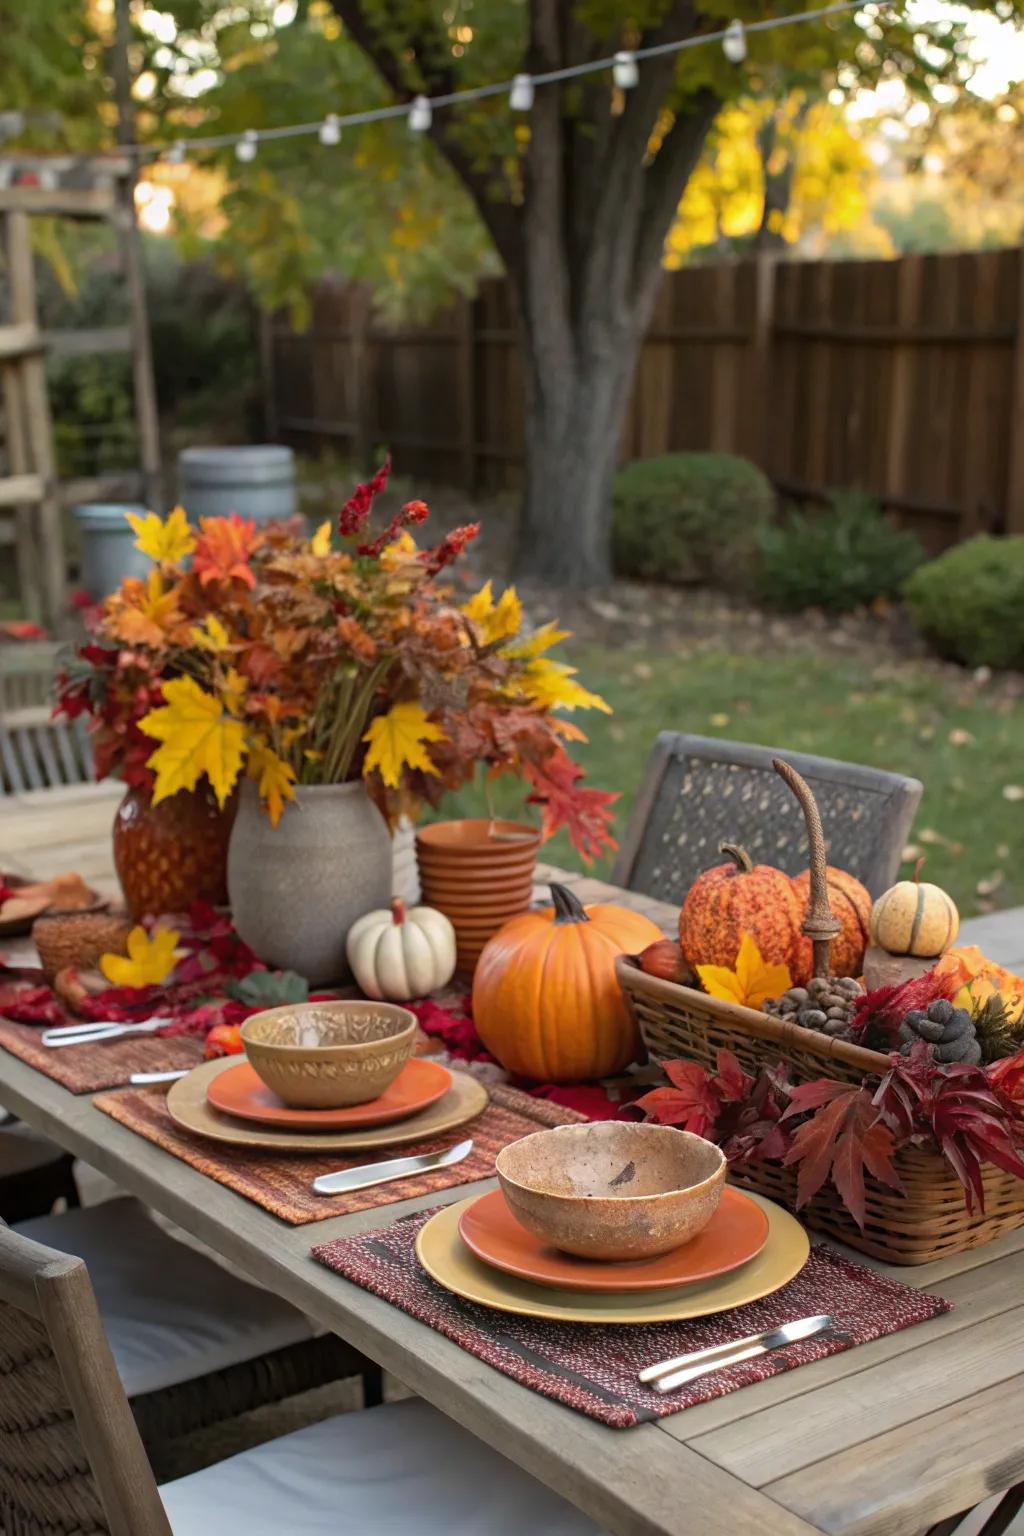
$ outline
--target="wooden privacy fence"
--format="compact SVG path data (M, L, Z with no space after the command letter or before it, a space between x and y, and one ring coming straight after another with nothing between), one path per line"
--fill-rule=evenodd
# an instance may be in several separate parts
M622 444L623 460L680 450L716 450L746 454L767 472L784 495L814 501L832 487L859 486L875 494L935 550L984 529L1024 533L1024 259L1018 249L878 261L812 262L762 260L696 267L665 275L639 364ZM376 445L387 444L401 471L484 495L519 483L524 435L519 348L510 288L501 280L486 284L475 300L456 302L428 326L389 328L373 320L366 291L356 285L325 281L313 295L313 320L306 333L291 332L280 319L267 324L264 342L271 432L306 446L334 445L363 463Z

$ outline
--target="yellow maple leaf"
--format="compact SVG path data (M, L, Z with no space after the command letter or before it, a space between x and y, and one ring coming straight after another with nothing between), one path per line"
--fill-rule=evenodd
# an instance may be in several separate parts
M258 791L261 801L266 807L272 825L276 827L283 811L285 801L294 799L295 771L265 743L259 742L250 749L247 762L247 775L258 780Z
M413 700L395 704L386 714L376 717L371 723L363 738L369 745L363 772L378 771L385 785L397 788L403 768L418 769L432 774L436 772L423 743L447 740L443 728L430 720L422 706Z
M209 614L202 627L193 626L190 631L191 640L201 649L216 654L228 649L231 643L228 633L219 619L213 614Z
M514 586L507 587L498 602L494 603L492 583L489 579L480 590L463 605L462 611L477 627L484 643L489 644L515 635L519 628L522 616L521 604Z
M196 540L181 506L176 506L164 521L155 513L149 512L144 516L128 512L124 515L136 534L135 544L138 549L155 561L162 563L178 563L195 549Z
M109 953L102 954L99 964L103 974L113 985L138 988L161 983L172 972L176 963L175 952L180 936L176 930L161 929L148 936L144 927L136 926L129 933L126 941L127 957Z
M696 970L704 990L711 996L760 1010L766 998L778 997L792 986L792 977L788 965L765 962L755 941L749 933L743 933L734 971L725 966L697 965Z
M331 536L332 528L330 520L326 520L318 527L311 541L311 552L318 558L324 558L331 550Z
M522 675L521 684L531 699L548 708L583 709L594 708L608 714L613 712L604 699L584 687L576 679L577 669L542 656L531 660Z
M555 621L549 621L531 634L517 641L503 650L505 656L521 659L531 659L539 656L569 636L571 632L558 629Z
M246 678L233 667L228 667L223 677L220 688L220 692L223 703L230 713L237 714L241 712L248 686Z
M186 676L167 681L161 686L166 705L151 711L139 721L140 730L162 743L146 762L157 774L152 803L158 803L184 789L191 790L205 772L213 788L219 804L223 806L241 771L244 749L244 730L242 724L226 713L221 701L203 690L192 678Z

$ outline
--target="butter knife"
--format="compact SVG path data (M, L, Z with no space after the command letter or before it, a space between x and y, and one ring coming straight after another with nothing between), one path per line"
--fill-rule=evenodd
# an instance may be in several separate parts
M638 1379L643 1383L653 1383L655 1390L662 1393L669 1392L703 1375L756 1357L791 1343L811 1338L829 1328L833 1321L831 1315L817 1315L796 1321L762 1333L656 1363L640 1372Z
M409 1156L343 1170L318 1177L312 1183L312 1192L324 1195L333 1195L355 1191L405 1176L451 1166L463 1160L473 1148L473 1139L467 1139L442 1152Z

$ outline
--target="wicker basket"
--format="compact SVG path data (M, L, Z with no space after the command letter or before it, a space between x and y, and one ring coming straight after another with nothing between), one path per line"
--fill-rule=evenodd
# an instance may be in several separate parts
M675 1059L693 1060L714 1073L719 1050L727 1049L754 1075L764 1066L783 1062L795 1084L826 1077L857 1084L866 1076L887 1071L888 1056L643 972L636 957L620 956L615 963L618 981L650 1057L657 1062ZM967 1213L962 1186L939 1153L910 1147L899 1150L893 1160L904 1191L902 1195L866 1175L866 1223L862 1233L830 1184L823 1187L801 1211L808 1224L855 1249L896 1265L917 1265L971 1249L1024 1224L1024 1181L991 1165L984 1165L985 1212ZM804 929L814 943L816 974L828 974L828 947L836 928L828 905L824 842L817 810L808 786L787 764L775 765L798 796L807 817L811 851L811 901ZM797 1169L766 1161L733 1167L734 1181L795 1210Z

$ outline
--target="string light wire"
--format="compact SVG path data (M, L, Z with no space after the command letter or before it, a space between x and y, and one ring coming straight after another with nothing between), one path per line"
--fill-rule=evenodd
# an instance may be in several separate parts
M429 97L417 97L413 105L419 109L418 120L428 126L434 112L467 102L516 93L522 101L526 84L539 87L605 71L622 72L624 58L638 62L713 44L723 45L737 38L737 22L731 22L727 28L645 47L549 71L544 71ZM164 144L131 144L118 146L119 153L146 158L166 158L177 164L187 154L246 144L250 145L307 136L322 136L325 118L314 121L191 138L179 138ZM851 11L880 9L867 0L839 0L809 11L741 23L746 37L783 27L820 20ZM331 114L327 120L338 130L392 119L411 118L409 101L347 114Z

